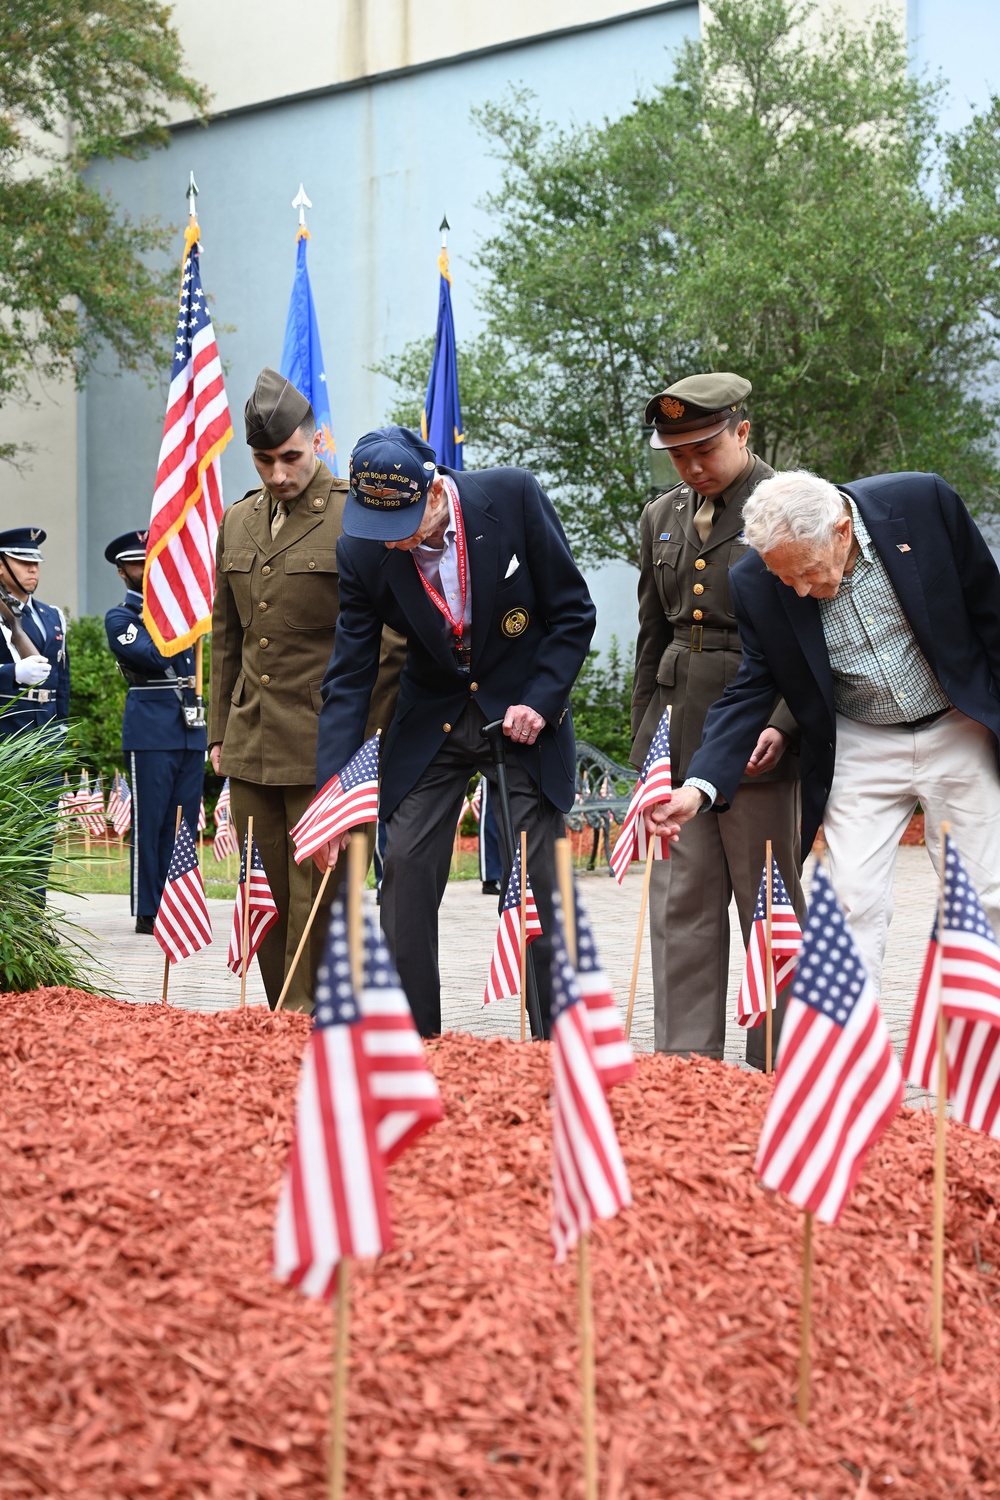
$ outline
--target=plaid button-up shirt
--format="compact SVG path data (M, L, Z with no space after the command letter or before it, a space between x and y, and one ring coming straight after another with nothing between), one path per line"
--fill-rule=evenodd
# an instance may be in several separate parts
M860 548L851 576L845 576L835 597L818 601L833 677L834 699L837 712L863 723L892 725L912 722L947 708L949 703L917 641L854 501L848 495L855 536Z

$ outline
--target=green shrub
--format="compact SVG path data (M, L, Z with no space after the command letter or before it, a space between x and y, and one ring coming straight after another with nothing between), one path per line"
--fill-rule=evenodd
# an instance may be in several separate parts
M628 660L623 660L617 637L612 636L608 652L602 657L596 650L589 653L571 695L571 702L576 739L587 741L621 764L628 764L631 745L630 720L633 646L628 646Z
M78 774L80 768L86 768L91 782L99 772L103 778L105 794L109 791L115 769L124 769L121 747L121 725L127 686L108 647L103 618L99 616L84 616L70 622L66 633L70 667L70 722L67 743L70 769Z

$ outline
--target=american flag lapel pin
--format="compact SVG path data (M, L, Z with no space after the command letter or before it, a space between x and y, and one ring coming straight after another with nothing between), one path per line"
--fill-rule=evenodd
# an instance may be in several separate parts
M898 550L902 553L909 553L911 549L908 543L897 544Z

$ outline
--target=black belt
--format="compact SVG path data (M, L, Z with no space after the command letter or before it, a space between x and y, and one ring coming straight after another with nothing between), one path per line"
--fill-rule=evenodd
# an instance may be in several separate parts
M725 650L742 651L738 630L719 627L704 627L700 624L695 624L690 627L690 639L683 639L676 630L673 642L694 652L700 652L708 650Z
M884 727L910 731L915 731L927 727L936 722L951 711L951 704L944 708L912 721L888 725Z

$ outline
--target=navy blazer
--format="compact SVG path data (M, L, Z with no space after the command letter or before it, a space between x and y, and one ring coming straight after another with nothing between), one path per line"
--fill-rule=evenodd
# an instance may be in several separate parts
M32 604L41 622L41 628L29 609L24 609L22 625L39 655L43 656L52 664L49 676L39 687L53 694L45 704L21 698L15 707L9 708L0 721L0 735L7 735L21 728L38 727L54 719L67 720L69 715L69 666L66 645L66 624L64 616L58 608L33 599ZM0 706L10 699L25 692L25 688L15 681L15 654L8 648L4 637L0 633Z
M547 720L534 747L507 744L507 757L517 757L555 806L566 812L574 803L575 749L568 699L593 635L597 613L550 500L530 473L513 467L465 473L444 469L458 487L467 542L472 606L471 673L458 671L450 643L450 628L426 594L412 556L372 541L341 535L337 548L341 607L334 650L323 682L317 760L317 785L323 785L361 746L378 665L383 624L406 637L408 647L395 716L385 739L381 767L381 812L387 817L410 790L436 754L473 694L488 722L503 717L509 705L525 703Z
M188 726L182 708L197 705L194 689L135 687L130 686L125 705L122 727L122 751L179 750L206 751L207 733L205 726ZM188 649L168 658L160 653L142 621L143 594L129 589L123 604L110 608L105 617L105 626L110 649L129 675L161 682L169 676L193 677L195 670L194 650Z
M869 477L840 487L854 499L916 638L946 695L958 710L987 727L1000 742L1000 572L982 536L958 495L936 474L904 473ZM802 733L801 764L803 798L802 849L810 849L832 784L836 744L836 720L832 676L817 599L800 597L768 571L758 553L750 553L730 571L730 584L743 647L739 674L707 715L701 746L690 763L688 774L709 781L730 804L756 740L770 717L776 692L784 698Z

